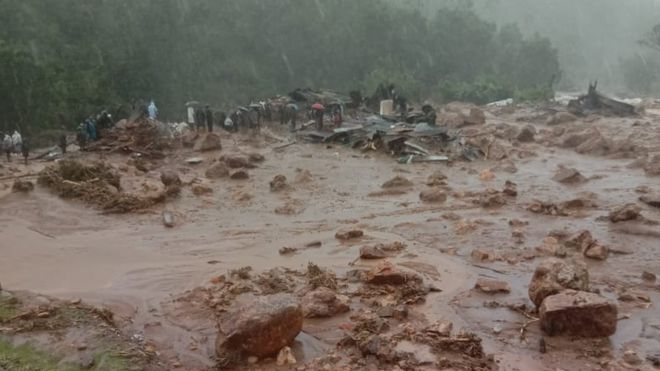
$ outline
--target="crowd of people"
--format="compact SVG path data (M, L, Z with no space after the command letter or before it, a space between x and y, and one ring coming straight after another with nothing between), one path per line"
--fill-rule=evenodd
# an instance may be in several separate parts
M27 141L23 139L22 135L17 131L19 130L14 130L13 134L8 133L0 134L3 138L2 143L2 150L6 155L7 162L11 162L12 155L22 155L26 163L29 156L29 147Z

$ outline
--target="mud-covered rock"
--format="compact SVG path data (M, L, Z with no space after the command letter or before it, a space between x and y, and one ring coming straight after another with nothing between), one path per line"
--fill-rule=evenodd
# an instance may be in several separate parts
M641 211L641 207L635 204L625 204L627 205L620 206L612 210L609 214L609 219L612 223L616 223L626 221L634 220L639 218Z
M652 194L650 194L644 195L639 198L640 201L648 205L653 207L660 208L660 194L656 193Z
M660 176L660 155L656 155L649 161L644 165L644 170L647 176Z
M15 180L12 186L12 192L28 193L34 190L34 183L30 181L22 180L18 179L16 180Z
M221 162L219 162L210 167L210 168L206 170L205 174L206 178L211 179L217 179L224 178L229 176L229 170L225 163Z
M605 260L608 258L609 252L607 247L597 242L594 242L583 251L584 256L591 259L598 260Z
M265 157L262 154L258 153L249 153L248 156L248 160L253 163L259 163L265 161Z
M549 258L540 263L536 269L529 286L528 293L531 300L538 308L546 297L559 293L567 289L571 289L581 291L585 291L589 289L589 274L586 266L583 262L573 261L566 261L553 258Z
M400 176L397 176L393 178L384 183L383 183L381 187L385 189L392 188L412 187L414 185L411 181L404 177Z
M464 118L464 123L468 125L481 125L485 124L486 120L486 116L483 110L482 110L478 108L471 108L468 115Z
M315 318L330 317L342 313L349 312L349 298L343 295L339 295L334 291L326 287L320 287L304 295L301 302L303 313L306 318Z
M560 244L557 238L553 237L545 237L541 245L536 247L536 250L542 254L547 256L566 257L567 253L563 245Z
M161 172L160 179L164 186L168 187L175 186L180 187L182 186L182 182L179 176L176 172L169 170Z
M360 259L382 259L388 257L388 254L380 247L376 245L368 245L360 247Z
M533 125L529 124L523 127L517 135L516 139L520 142L527 143L536 141L535 140L535 136L537 132L535 127Z
M288 188L287 178L283 175L276 175L270 183L270 188L271 192L279 192Z
M590 232L586 230L582 230L571 235L564 241L564 245L568 248L573 249L580 251L584 251L593 244L595 240Z
M506 200L503 193L501 193L495 190L487 190L480 194L477 201L480 206L484 208L495 208L500 207L506 205Z
M393 264L388 261L383 261L367 273L367 282L373 284L382 284L401 285L406 283L409 279L413 279L412 275L406 273L396 268Z
M566 290L560 293L546 297L539 309L541 327L549 336L562 335L568 335L582 337L607 337L613 335L616 331L618 310L616 304L599 295L582 291Z
M439 188L430 188L422 191L419 196L420 200L427 203L443 203L447 201L447 195L445 191Z
M303 319L303 311L301 305L294 296L287 294L278 294L258 297L241 304L235 303L221 321L219 334L216 343L216 352L219 357L225 357L228 352L238 352L261 357L273 355L292 342L302 329Z
M549 117L546 121L546 125L553 126L551 125L556 125L573 122L577 120L576 116L570 113L566 112L559 112Z
M426 185L433 187L434 186L446 186L447 184L447 177L440 171L438 170L433 173L427 178Z
M230 173L230 179L235 180L245 180L249 179L249 175L247 171L243 170L237 170Z
M244 156L232 154L233 155L224 155L223 159L225 163L228 167L233 169L246 168L251 168L253 167L250 162L248 158Z
M479 278L475 284L474 288L479 291L490 294L501 293L509 293L511 290L510 286L507 282L503 281L489 279L483 278Z
M642 279L649 282L655 282L656 280L656 276L654 273L647 271L643 271L642 275Z
M200 196L212 194L213 193L213 189L208 186L199 184L197 185L193 185L192 187L192 191L196 196Z
M197 140L194 146L194 150L200 152L218 150L222 149L221 140L220 136L215 133L208 133L203 135L200 139Z
M517 184L513 182L507 180L505 183L502 193L510 197L517 197L518 193L517 188Z
M345 229L337 232L336 231L335 237L336 239L345 241L348 240L360 238L364 236L364 232L362 230L356 229Z
M568 168L560 165L552 179L557 182L565 184L577 184L586 182L587 179L576 169L572 168Z

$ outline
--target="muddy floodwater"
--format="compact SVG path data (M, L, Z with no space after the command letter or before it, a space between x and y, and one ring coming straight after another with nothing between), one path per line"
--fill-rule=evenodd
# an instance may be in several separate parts
M298 143L278 150L272 140L251 140L238 136L224 136L222 151L199 154L186 149L174 151L145 174L127 164L127 157L118 154L104 155L103 160L122 169L122 188L139 190L158 186L162 169L176 170L185 184L197 180L213 190L198 197L185 187L179 198L137 214L106 215L82 203L57 197L40 185L31 193L10 193L10 180L0 192L0 279L3 289L34 292L66 300L78 299L110 310L127 323L122 328L156 349L163 360L162 369L204 370L215 367L216 320L190 306L175 305L177 298L236 268L250 266L255 275L276 267L304 271L310 261L343 277L350 270L371 268L380 262L359 259L359 248L372 243L400 241L407 247L388 261L418 275L435 288L420 304L410 305L409 321L432 322L444 319L481 337L486 354L492 354L495 368L502 370L547 370L654 369L652 358L660 356L660 295L658 283L642 279L643 271L660 274L660 224L660 209L638 202L641 187L660 192L660 178L646 175L642 168L628 166L636 158L584 154L549 143L553 128L537 123L537 130L547 130L531 143L517 143L507 160L416 164L398 164L390 155L378 152L364 152L337 144ZM546 337L535 320L510 308L518 304L530 305L527 289L535 268L544 257L541 249L547 237L561 230L569 234L586 229L611 252L605 261L578 257L587 263L593 289L618 303L618 331L608 339L581 339L563 336ZM350 322L350 312L327 319L306 319L293 347L298 366L277 366L273 361L239 365L246 369L293 369L330 352L343 336L342 323ZM660 150L660 118L651 111L636 126L637 119L604 118L588 125L599 125L604 137L630 139L651 153ZM205 180L204 171L223 154L258 152L266 160L250 171L248 180ZM559 203L578 198L590 201L589 205L564 215L544 215L527 210L535 200ZM429 176L438 170L446 176L448 200L443 203L425 203L419 199ZM507 180L517 184L517 194L498 207L482 207L470 194L503 189ZM614 207L629 203L638 203L646 222L611 223L607 216ZM510 293L486 294L473 289L479 277L508 282ZM559 165L577 169L587 181L564 185L552 179ZM521 113L489 113L489 123L522 126ZM382 184L399 175L413 183L400 192L380 192ZM363 237L345 242L334 237L337 231L347 228L363 230ZM289 186L281 192L270 192L269 183L277 175L285 175ZM17 174L36 173L49 163L34 161L27 167L16 163ZM398 346L422 358L434 356L403 341ZM625 363L624 352L634 350L640 358L640 364ZM282 247L301 247L315 240L321 244L280 255ZM619 300L623 291L639 293L643 300ZM163 226L162 212L172 213L174 228ZM195 155L203 158L202 164L188 165L184 160ZM364 305L353 296L350 311L358 310ZM475 257L474 250L490 252L488 260ZM98 152L79 156L100 159ZM545 353L538 350L542 337Z

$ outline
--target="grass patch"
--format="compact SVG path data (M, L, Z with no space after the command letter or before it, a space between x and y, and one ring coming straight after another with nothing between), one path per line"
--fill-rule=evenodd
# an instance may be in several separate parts
M4 340L0 339L0 370L42 371L82 371L82 368L71 365L59 365L57 360L53 357L43 352L39 351L28 345L23 345L16 347Z
M0 292L0 323L7 321L11 319L16 316L18 311L16 307L18 303L17 299L10 295Z

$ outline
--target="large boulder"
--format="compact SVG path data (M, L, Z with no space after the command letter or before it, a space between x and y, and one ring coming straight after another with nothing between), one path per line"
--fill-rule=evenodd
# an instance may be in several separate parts
M612 223L616 223L620 222L633 220L637 219L640 215L641 209L642 208L635 204L625 204L627 205L620 206L612 210L609 215L609 218Z
M447 195L445 191L440 188L434 187L422 191L419 196L420 200L427 203L444 203L447 199Z
M589 276L586 264L576 261L565 261L554 258L550 258L545 260L536 268L528 289L528 293L531 300L538 308L546 297L557 294L567 289L571 289L581 291L585 291L589 289Z
M373 268L368 272L366 281L371 284L381 285L379 284L402 285L409 281L415 281L421 278L414 274L409 274L398 269L388 261L384 261Z
M306 318L315 318L330 317L342 313L349 312L349 298L343 295L337 295L336 292L326 287L320 287L307 293L302 299L302 307L303 313Z
M382 184L382 188L386 189L391 188L412 187L414 184L409 180L404 177L400 176L397 176Z
M552 179L557 182L565 184L576 184L585 182L587 180L577 169L564 167L565 166L560 166Z
M654 194L649 194L641 196L639 199L642 202L648 205L653 207L660 208L660 193L652 193Z
M199 139L196 142L194 146L194 150L200 152L218 150L222 149L221 140L220 136L215 133L207 133Z
M483 110L482 110L478 108L471 108L468 115L467 116L464 121L466 125L481 125L485 124L486 120L486 116Z
M30 192L34 189L34 185L35 184L30 181L17 179L18 180L15 180L12 186L12 192L17 192L26 193Z
M303 311L301 306L294 296L287 294L278 294L254 298L246 302L234 304L220 323L220 332L216 341L216 352L218 356L226 356L228 352L242 352L259 357L264 357L276 354L281 349L291 343L302 329L303 319Z
M517 135L516 139L521 142L534 142L535 140L535 136L537 132L535 127L533 125L529 124L523 127Z
M244 168L250 168L254 167L250 162L248 158L244 156L238 155L228 155L223 158L227 166L233 169Z
M570 113L566 112L559 112L549 117L546 121L546 125L557 125L576 121L577 117L574 115Z
M566 290L558 294L546 297L539 310L541 327L548 335L553 336L562 334L581 337L605 337L613 335L616 331L618 310L615 303L599 295L582 291Z
M225 164L226 163L220 162L215 164L208 169L206 170L205 174L206 178L211 179L217 179L224 178L229 176L229 170Z
M165 187L180 187L182 186L182 182L179 176L176 172L169 170L168 170L161 172L161 173L160 177L161 181Z

